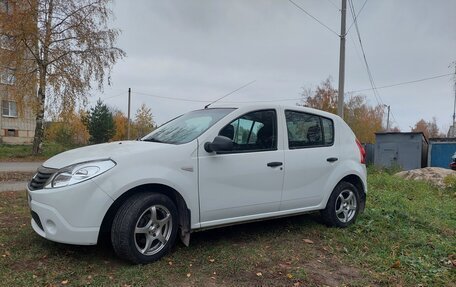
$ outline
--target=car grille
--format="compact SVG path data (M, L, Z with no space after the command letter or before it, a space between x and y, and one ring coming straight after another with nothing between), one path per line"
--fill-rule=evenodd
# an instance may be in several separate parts
M46 168L42 166L38 168L37 172L34 176L29 184L29 189L31 190L35 190L42 189L44 186L46 182L57 170L55 169Z

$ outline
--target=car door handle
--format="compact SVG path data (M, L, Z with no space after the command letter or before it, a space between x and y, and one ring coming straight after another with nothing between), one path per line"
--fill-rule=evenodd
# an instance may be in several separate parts
M339 159L336 157L331 157L326 159L328 160L326 161L331 162L335 162Z
M267 163L267 166L270 167L276 167L281 166L284 164L281 162L271 162Z

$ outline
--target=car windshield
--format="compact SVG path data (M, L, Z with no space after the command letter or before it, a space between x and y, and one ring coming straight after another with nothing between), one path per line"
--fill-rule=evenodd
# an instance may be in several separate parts
M147 141L174 144L183 144L192 141L221 119L234 110L233 108L213 108L211 109L206 109L193 111L182 115L164 124L152 132L141 139L143 141Z

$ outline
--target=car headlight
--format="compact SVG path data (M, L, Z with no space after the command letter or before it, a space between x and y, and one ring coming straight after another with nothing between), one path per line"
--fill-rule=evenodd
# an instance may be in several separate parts
M116 164L113 160L108 159L106 160L101 160L85 162L76 164L63 168L59 170L52 176L48 179L46 183L44 188L53 188L62 187L79 183L95 177L113 168Z

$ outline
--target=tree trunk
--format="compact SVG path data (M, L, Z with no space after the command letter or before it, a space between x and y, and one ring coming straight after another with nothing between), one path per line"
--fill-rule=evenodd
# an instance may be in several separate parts
M49 46L51 42L52 25L53 5L53 0L49 0L48 7L46 13L45 34L43 46L41 48L43 57L41 61L39 61L38 68L39 85L38 90L38 107L36 115L36 123L35 132L32 150L33 155L37 155L41 150L44 133L44 120L46 89L46 81L48 64L49 50Z
M40 72L39 86L38 91L38 108L36 114L36 121L35 132L32 150L33 155L39 154L41 150L44 133L44 125L43 127L44 119L45 97L45 87L46 85L45 72Z

